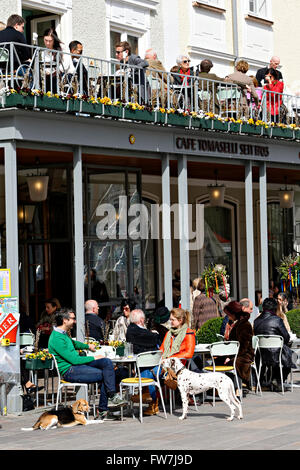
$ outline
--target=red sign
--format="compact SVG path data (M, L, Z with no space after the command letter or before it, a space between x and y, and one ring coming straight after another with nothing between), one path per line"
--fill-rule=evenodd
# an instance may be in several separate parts
M0 326L0 338L4 337L13 329L18 325L18 320L14 315L13 313L10 313L6 315L3 321L1 321Z

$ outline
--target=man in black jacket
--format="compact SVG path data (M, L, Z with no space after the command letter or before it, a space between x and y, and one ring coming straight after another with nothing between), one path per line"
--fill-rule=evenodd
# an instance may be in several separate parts
M24 34L23 35L25 20L21 16L14 14L8 18L7 22L7 26L4 30L0 31L0 44L2 44L1 48L5 47L10 51L10 44L3 45L2 43L7 43L12 42L24 44L24 46L14 45L15 51L13 58L13 63L14 71L22 64L26 62L30 61L31 55L30 48L26 47L27 43ZM0 68L4 68L6 64L0 63Z
M284 342L281 361L282 363L283 381L286 380L292 367L296 367L293 363L292 356L292 352L288 346L290 342L290 336L281 318L276 315L277 305L277 301L273 298L266 298L263 303L263 312L254 320L254 335L278 335L283 337ZM270 348L272 349L261 349L261 353L263 365L271 366L273 371L273 379L275 379L275 385L280 384L279 349Z
M158 349L159 341L159 334L151 331L146 328L145 323L145 313L141 310L137 309L130 312L130 323L127 330L126 335L126 341L133 344L133 352L135 355L143 352L152 351Z
M98 316L99 308L98 302L94 300L87 300L85 303L85 316L86 332L86 336L93 338L97 341L101 341L104 340L105 324L104 320Z
M270 68L277 70L279 77L278 79L282 81L283 79L282 73L278 70L277 69L277 68L280 64L280 58L276 56L273 56L270 60L270 64L267 66L258 70L256 74L256 78L258 82L258 86L262 88L265 83L263 83L265 80L265 76Z

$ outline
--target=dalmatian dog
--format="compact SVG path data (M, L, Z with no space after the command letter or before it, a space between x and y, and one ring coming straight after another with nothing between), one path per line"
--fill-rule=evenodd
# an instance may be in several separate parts
M177 376L177 383L181 396L183 412L179 419L182 420L187 418L189 394L196 394L204 392L211 388L216 388L221 399L229 406L231 413L227 420L232 421L234 417L236 407L239 411L238 419L242 419L243 417L242 409L240 401L236 397L232 380L224 374L219 372L212 372L199 374L186 369L179 358L174 358L168 358L163 361L163 369L166 370L171 369Z

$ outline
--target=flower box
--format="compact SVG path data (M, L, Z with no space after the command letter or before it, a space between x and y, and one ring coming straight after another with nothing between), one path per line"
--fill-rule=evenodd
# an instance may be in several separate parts
M16 93L11 94L4 97L4 106L7 107L28 107L33 108L34 106L34 96L30 95L24 95Z
M122 106L108 105L103 105L101 104L101 114L107 117L122 118L123 114L123 110Z
M175 113L170 113L168 114L167 115L167 124L173 125L176 126L186 127L189 126L190 117Z
M270 137L276 137L280 138L293 139L294 137L294 132L293 130L289 128L275 127L268 127L268 128L264 130L264 134Z
M210 118L200 118L200 127L203 129L213 129L214 121Z
M192 117L190 121L190 124L192 128L196 128L197 129L201 127L201 119L196 117Z
M42 109L52 110L61 111L66 111L66 101L59 98L54 97L50 97L46 95L39 97L37 97L36 107Z
M226 132L228 132L229 128L229 124L228 122L224 122L220 120L216 119L214 120L213 121L213 129L216 130Z
M25 369L34 370L48 369L52 367L52 359L47 358L44 360L43 360L39 358L30 359L28 358L25 363Z
M236 133L240 133L241 129L241 124L236 122L232 122L231 120L230 124L230 128L228 129L232 132Z
M125 346L125 345L121 346L118 346L116 349L116 355L120 356L120 357L124 356Z
M248 124L242 124L241 132L248 134L262 135L262 126L258 125Z
M146 110L133 109L129 108L125 108L124 113L124 118L127 119L139 121L154 122L155 118L155 116L153 112Z

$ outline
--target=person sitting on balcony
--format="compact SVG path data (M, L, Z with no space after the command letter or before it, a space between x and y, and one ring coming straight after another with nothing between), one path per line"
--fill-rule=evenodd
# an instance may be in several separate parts
M245 60L240 60L236 65L236 69L234 73L230 74L226 79L240 86L242 94L241 99L241 109L243 115L248 116L249 110L247 100L247 92L250 92L251 97L255 100L254 101L257 107L259 103L259 98L255 89L254 84L251 78L247 75L246 75L249 69L249 65Z
M82 95L88 95L89 86L88 85L88 73L81 59L78 55L82 55L83 51L83 46L81 42L74 40L69 43L69 50L72 55L70 59L70 64L68 72L69 78L71 74L71 80L76 72L77 79L78 93ZM82 85L80 84L82 80ZM69 57L71 56L66 56ZM82 74L82 79L81 77Z
M191 83L190 77L194 75L194 68L190 66L190 62L191 62L190 58L186 55L179 55L176 60L177 65L176 65L170 69L170 72L175 75L173 75L174 84L177 85L188 85L188 87Z
M6 27L0 31L0 43L9 43L7 42L21 43L14 45L13 61L13 66L15 72L19 66L31 60L31 52L29 47L27 47L27 43L24 35L24 31L25 19L15 13L8 18ZM5 71L6 63L0 63L0 69ZM9 52L10 45L6 44L6 47ZM8 69L10 72L10 61L8 65ZM5 46L1 46L0 49L1 49Z
M266 100L267 110L271 115L271 122L283 122L284 118L281 114L282 99L282 95L284 87L284 83L281 81L279 81L279 71L271 68L268 71L265 76L266 85L264 86L264 90L266 90Z
M42 86L45 91L54 94L58 93L60 86L61 78L64 74L68 72L69 65L68 61L64 59L61 46L62 42L58 37L58 36L54 28L48 28L43 35L44 44L47 50L42 52L42 65L41 74ZM56 51L58 52L51 52Z
M280 64L280 58L276 56L273 56L270 60L270 61L269 65L265 67L258 70L257 69L256 77L258 84L259 87L263 87L266 83L265 80L265 76L270 68L277 70L277 69ZM283 79L282 73L278 70L278 74L279 78L278 79L282 81Z
M197 72L197 75L201 80L198 81L198 89L205 92L209 92L210 96L209 103L206 104L204 99L201 100L202 107L206 107L208 109L202 109L205 111L209 111L218 114L220 107L217 94L219 83L215 82L223 82L226 80L223 78L221 78L215 74L210 72L213 67L212 61L208 59L204 59L200 64L199 69L201 70ZM207 80L214 80L214 82L210 82Z
M149 65L146 71L146 75L148 79L150 86L150 92L152 104L154 106L159 105L164 108L167 102L168 84L168 75L161 61L158 59L156 51L151 48L147 50L146 49L145 58ZM155 83L158 82L158 86L154 87L152 83Z
M145 70L149 65L147 61L143 59L138 55L132 53L131 45L127 41L123 41L116 44L115 48L116 52L116 56L120 63L134 66L131 72L131 77L134 93L135 101L139 101L141 103L146 101L145 90ZM137 94L135 88L139 89ZM126 67L125 72L129 69Z

